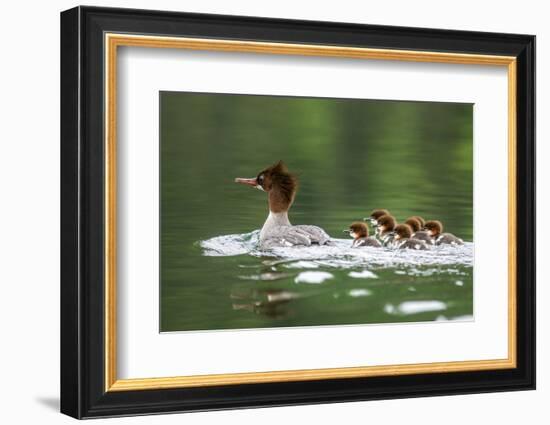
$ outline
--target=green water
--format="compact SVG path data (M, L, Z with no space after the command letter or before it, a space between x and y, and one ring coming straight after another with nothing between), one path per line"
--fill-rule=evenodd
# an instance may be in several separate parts
M316 271L327 271L334 277L320 284L295 283L302 269L270 264L275 258L243 254L235 256L206 256L199 242L216 236L247 233L261 227L267 215L266 193L233 183L234 177L253 177L263 168L281 159L300 177L300 188L289 214L292 224L314 224L323 227L331 236L341 238L343 229L375 208L388 208L399 221L413 215L442 220L446 230L471 242L473 231L472 198L473 194L472 105L442 103L352 100L162 92L160 96L161 194L161 331L173 331L420 321L469 316L473 311L472 267L464 264L386 267L317 265ZM411 301L437 301L446 307L435 311L395 313L397 307ZM349 277L349 272L371 269L378 278L362 279Z

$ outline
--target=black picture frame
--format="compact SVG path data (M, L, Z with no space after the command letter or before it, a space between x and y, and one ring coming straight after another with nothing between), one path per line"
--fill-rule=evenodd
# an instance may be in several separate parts
M320 403L535 389L535 37L531 35L474 32L229 16L109 8L77 7L61 13L61 412L76 418L82 418ZM132 33L240 40L255 40L279 43L298 43L408 50L514 56L517 60L517 366L513 369L287 382L131 391L105 392L104 295L104 145L104 32Z

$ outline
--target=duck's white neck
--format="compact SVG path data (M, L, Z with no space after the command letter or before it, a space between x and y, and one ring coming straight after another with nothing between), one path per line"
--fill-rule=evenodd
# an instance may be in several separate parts
M273 212L271 210L261 230L260 235L260 240L265 239L268 234L269 234L275 229L282 226L290 226L291 224L288 218L288 211L278 212Z

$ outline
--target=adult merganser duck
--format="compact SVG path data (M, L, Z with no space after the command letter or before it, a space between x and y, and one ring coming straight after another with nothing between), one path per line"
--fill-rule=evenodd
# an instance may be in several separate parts
M435 220L425 222L425 228L428 232L434 241L435 245L449 244L452 245L463 245L463 240L450 233L442 233L443 229L442 222Z
M424 250L428 249L427 244L422 240L416 239L412 237L413 233L412 228L407 224L400 224L395 227L394 247L401 249L409 249Z
M314 244L324 245L330 241L329 235L319 227L311 225L291 225L288 218L288 212L294 200L298 184L297 178L289 172L285 164L280 160L279 162L263 170L254 178L236 178L235 182L251 186L268 193L269 214L260 232L260 248L267 249L275 247L306 246Z
M361 222L353 222L349 227L349 229L345 230L344 229L344 233L348 233L354 240L352 244L352 248L367 246L372 247L380 247L383 245L374 237L369 237L369 233L368 228L366 224Z
M396 223L395 218L388 214L382 216L377 220L378 226L378 231L377 238L381 241L382 245L387 247L392 246L395 234L394 230Z
M414 216L409 218L405 222L405 224L409 225L413 231L412 238L421 240L433 246L434 242L428 231L422 230L423 226L421 221L420 221L418 216Z

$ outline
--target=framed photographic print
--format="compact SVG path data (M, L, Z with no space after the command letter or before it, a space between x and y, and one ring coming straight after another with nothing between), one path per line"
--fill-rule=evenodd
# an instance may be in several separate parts
M534 148L535 36L119 9L79 7L61 13L61 193L62 197L61 360L61 412L79 418L530 389L535 388L535 194Z

